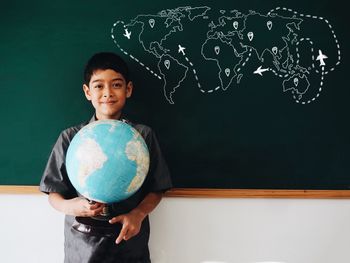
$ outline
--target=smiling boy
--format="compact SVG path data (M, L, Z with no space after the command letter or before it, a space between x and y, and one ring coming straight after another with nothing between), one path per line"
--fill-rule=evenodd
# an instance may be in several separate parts
M83 89L85 93L86 98L91 101L92 104L95 109L97 119L101 120L104 119L119 119L127 98L131 96L133 88L132 82L125 79L122 74L117 72L112 69L107 69L105 70L96 70L91 77L89 84L84 84Z
M130 122L122 113L127 99L131 97L133 85L129 78L129 71L125 62L117 54L105 52L96 54L89 60L85 68L83 90L86 97L92 104L95 109L95 114L90 121L64 130L60 135L51 153L40 184L40 190L49 195L49 202L55 209L66 214L65 221L65 262L77 263L92 262L150 262L148 243L150 229L148 215L158 204L162 197L162 193L171 187L171 181L168 169L163 157L156 137L152 129L147 126ZM123 201L109 205L113 218L107 222L90 218L99 215L102 211L105 204L97 203L92 204L79 195L69 181L65 165L65 156L70 143L75 134L83 127L91 121L110 119L122 120L133 126L144 138L150 153L150 169L145 181L139 190L131 197Z

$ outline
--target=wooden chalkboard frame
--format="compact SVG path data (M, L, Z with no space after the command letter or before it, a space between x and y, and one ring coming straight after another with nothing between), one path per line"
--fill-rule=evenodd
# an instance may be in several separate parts
M189 188L175 188L165 193L165 197L174 197L197 198L286 198L309 199L350 199L350 190L290 190L268 189L221 189ZM37 186L4 185L3 185L0 188L0 194L41 194Z

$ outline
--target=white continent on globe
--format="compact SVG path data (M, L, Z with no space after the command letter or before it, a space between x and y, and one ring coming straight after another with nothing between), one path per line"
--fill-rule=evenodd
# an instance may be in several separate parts
M81 144L76 153L76 157L79 162L79 169L78 176L79 184L83 187L85 186L87 177L97 170L102 168L104 164L108 159L101 148L99 144L94 140L90 138L85 139L85 143Z
M134 138L136 140L131 140L131 141L127 143L125 153L127 155L128 159L136 162L136 165L137 169L136 174L130 183L129 188L128 186L127 191L128 193L132 192L135 192L142 184L148 171L149 164L149 160L147 152L145 152L145 149L141 142L141 141L138 140L138 136L141 136L136 134L135 133ZM137 154L141 152L142 150L145 154Z

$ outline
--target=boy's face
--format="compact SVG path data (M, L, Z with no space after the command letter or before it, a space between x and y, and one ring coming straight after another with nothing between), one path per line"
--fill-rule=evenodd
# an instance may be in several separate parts
M95 71L91 77L90 81L88 86L84 84L83 88L86 98L91 101L94 108L95 108L96 114L97 119L101 120L106 119L119 119L127 98L131 97L133 86L130 80L127 84L124 77L119 73L110 69L105 70L99 70Z

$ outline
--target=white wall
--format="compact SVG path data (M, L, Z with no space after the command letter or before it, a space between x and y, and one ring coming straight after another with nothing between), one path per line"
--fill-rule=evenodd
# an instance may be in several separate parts
M226 199L184 198L165 198L151 217L152 230L150 244L153 263L193 263L216 262L239 263L271 262L300 263L350 263L350 200L318 200L296 199ZM1 218L0 223L0 240L1 262L57 263L63 261L63 216L50 207L45 195L0 195ZM48 260L55 257L56 261Z
M63 262L63 222L64 216L49 206L46 195L0 195L0 262L5 263L18 263L22 262L33 263L38 263L51 262L49 263ZM51 261L52 258L57 258L57 261Z
M152 217L153 221L152 236L151 244L154 261L164 263L217 261L237 263L247 263L267 261L278 261L292 263L335 263L350 262L350 200L321 200L265 199L169 199L164 200Z

